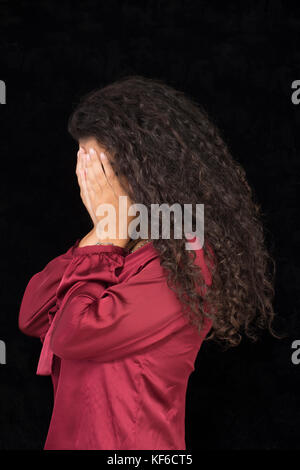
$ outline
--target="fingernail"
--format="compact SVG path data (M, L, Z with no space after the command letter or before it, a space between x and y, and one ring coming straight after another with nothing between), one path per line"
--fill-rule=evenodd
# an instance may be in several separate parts
M87 160L90 161L90 157L91 158L88 152L86 155Z
M106 160L107 157L106 156L104 153L101 153L100 156L102 160Z

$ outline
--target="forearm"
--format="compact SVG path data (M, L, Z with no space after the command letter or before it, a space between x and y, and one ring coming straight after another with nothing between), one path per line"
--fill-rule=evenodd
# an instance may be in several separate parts
M56 304L56 292L65 270L71 261L72 257L73 248L77 245L77 241L66 253L55 258L47 264L43 270L33 276L28 283L24 292L20 307L18 322L20 330L24 333L31 336L41 336L48 330L48 313Z

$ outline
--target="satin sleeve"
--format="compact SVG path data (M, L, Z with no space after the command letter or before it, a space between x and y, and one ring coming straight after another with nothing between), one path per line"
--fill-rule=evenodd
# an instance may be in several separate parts
M21 331L28 336L39 337L43 340L56 310L56 300L57 302L56 292L65 270L68 265L71 261L73 256L73 251L78 245L81 239L78 239L73 246L68 249L68 251L58 256L52 260L45 266L43 270L35 274L30 280L24 292L20 307L18 319L18 326Z
M179 331L186 326L187 320L183 317L181 307L174 292L167 286L166 278L162 268L159 263L147 262L144 266L139 266L136 273L124 282L119 282L119 274L122 270L124 262L124 255L113 247L99 247L92 252L89 248L87 254L84 247L76 250L82 250L82 255L75 256L65 272L58 290L58 296L59 308L50 342L50 347L54 354L64 359L85 359L103 362L117 360L143 351Z

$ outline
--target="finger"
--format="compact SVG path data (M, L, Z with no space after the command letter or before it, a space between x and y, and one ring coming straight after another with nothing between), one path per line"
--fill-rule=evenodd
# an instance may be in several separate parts
M97 193L95 191L88 177L87 176L85 183L86 186L88 203L91 208L94 208L95 196L96 194L99 194L99 189L98 187Z
M91 158L89 153L83 153L81 158L82 158L84 173L84 192L88 210L92 219L95 224L97 221L93 207L94 207L95 193L99 193L99 189L100 189L92 169Z
M119 187L119 182L117 177L105 152L100 152L100 156L101 164L102 164L106 179L108 185L109 185L113 192L116 199L118 199Z
M80 190L82 189L82 185L81 178L82 178L81 173L81 156L79 150L77 153L76 176L77 175L78 184L80 188Z
M93 148L91 148L90 151L91 161L93 165L94 170L98 177L100 177L104 182L106 180L108 182L110 181L114 178L115 174L110 164L107 155L102 152L98 152ZM103 159L100 155L104 155ZM105 179L105 180L102 179L104 175Z
M91 216L92 218L92 213L91 206L88 189L87 186L86 163L86 155L84 150L80 149L78 157L78 179L81 191L80 190L80 195L83 202Z
M77 169L78 173L84 169L83 160L83 158L84 152L82 148L80 148L77 153Z
M90 159L95 178L100 186L103 186L106 182L106 180L104 170L99 156L97 151L95 149L91 148L89 153L90 155Z
M85 165L87 178L89 181L90 186L96 191L99 190L99 184L100 186L99 180L99 176L97 177L93 168L94 164L92 160L91 155L90 153L86 153L84 159L85 157Z
M86 192L87 169L87 154L83 151L82 150L80 157L80 167L81 171L82 179L84 183L84 186Z
M76 171L77 176L78 180L78 183L80 187L80 194L82 198L83 200L84 198L84 192L83 188L84 188L83 182L84 184L84 168L82 160L83 160L83 156L81 152L79 151L77 155L78 155L78 159Z
M118 181L115 173L111 165L107 156L104 152L100 152L100 160L102 168L103 173L105 177L106 183L107 184L109 185L113 192L115 197L118 199L118 190L116 193L116 189L118 186Z
M107 178L110 182L115 176L115 174L114 172L107 156L104 152L101 152L100 155L100 160L103 166L104 171Z
M87 209L93 222L95 223L95 218L91 201L90 192L91 192L89 186L88 179L86 175L86 168L82 168L84 169L80 171L82 175L82 180L83 196L84 202ZM84 164L83 162L83 166L85 166Z
M92 189L88 178L85 178L84 185L85 192L86 198L87 203L90 208L92 208L92 198L94 193L93 189Z
M79 149L77 153L77 157L76 172L77 176L79 175L79 171L81 168L81 153Z

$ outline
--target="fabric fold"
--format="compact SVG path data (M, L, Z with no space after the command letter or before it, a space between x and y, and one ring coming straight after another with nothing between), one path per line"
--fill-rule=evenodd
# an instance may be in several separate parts
M51 375L52 369L53 357L54 355L50 347L50 341L54 323L53 321L45 336L42 346L36 373L38 375Z

